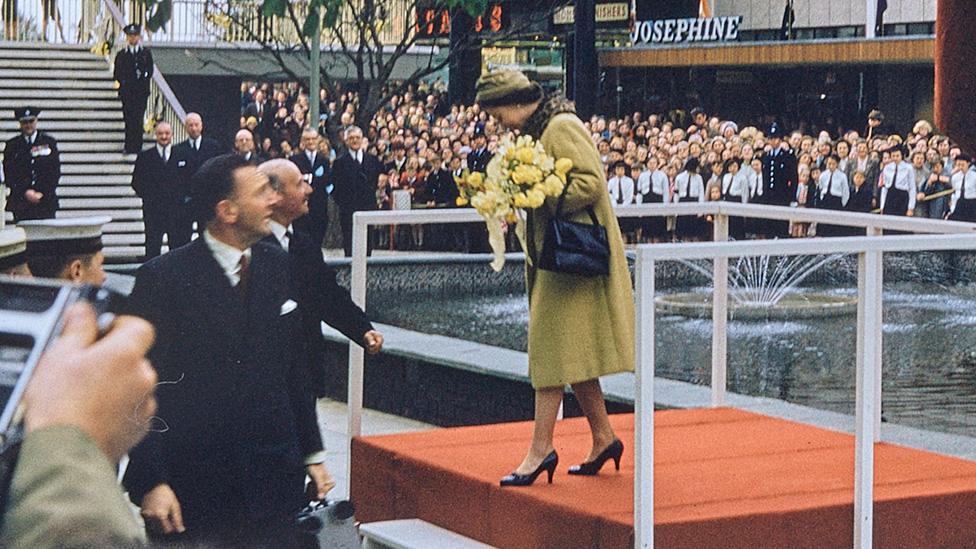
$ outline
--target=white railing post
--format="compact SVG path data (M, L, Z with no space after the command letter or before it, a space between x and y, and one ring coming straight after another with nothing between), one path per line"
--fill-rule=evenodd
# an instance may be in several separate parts
M347 478L351 481L352 475L352 439L361 435L363 399L364 350L354 342L349 342L348 383L347 400L348 408L347 437ZM352 254L350 285L350 291L353 302L365 311L366 307L366 283L368 224L357 214L353 215ZM351 492L351 482L347 486L347 492ZM352 494L346 492L346 500Z
M727 330L728 308L728 257L713 258L713 297L712 320L713 325L712 340L711 404L712 408L724 405L727 382ZM713 237L715 242L727 242L729 217L723 214L715 214L713 218Z
M882 361L883 351L883 330L879 329L875 335L877 352L875 356L875 398L874 421L874 438L875 442L880 442L882 419L882 397L883 365ZM883 292L883 256L882 252L866 252L870 254L877 254L877 259L879 266L875 275L876 278L871 282L878 288L878 292ZM866 232L867 236L883 236L883 231L876 227L868 227ZM883 309L879 317L879 323L883 323Z
M855 438L854 543L855 549L871 549L873 536L873 497L876 400L875 396L877 363L880 357L877 334L881 332L882 296L878 273L881 269L880 252L861 252L858 257L858 293Z
M655 285L655 261L645 258L644 250L638 249L635 270L636 317L635 321L636 347L634 416L635 420L634 511L635 547L639 549L652 549L654 544L654 374L655 311L654 307Z

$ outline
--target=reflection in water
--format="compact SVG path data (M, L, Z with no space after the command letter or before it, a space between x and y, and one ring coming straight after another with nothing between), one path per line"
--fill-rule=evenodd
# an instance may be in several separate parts
M895 284L886 287L884 315L884 365L883 408L889 421L923 428L976 436L976 288L914 284ZM729 321L729 390L737 393L776 398L816 408L854 414L855 316L843 318L807 319L785 322ZM407 294L371 299L369 312L380 321L410 329L449 336L525 351L527 308L525 295L460 297L435 297ZM696 384L709 383L711 320L667 316L656 318L656 375ZM852 294L852 290L818 290L830 294Z

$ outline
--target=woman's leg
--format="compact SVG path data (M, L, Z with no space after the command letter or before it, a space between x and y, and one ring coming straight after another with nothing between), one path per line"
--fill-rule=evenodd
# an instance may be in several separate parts
M613 442L616 437L610 424L603 393L598 378L571 385L582 410L588 421L591 430L593 445L590 453L585 461L592 461Z
M555 424L563 394L563 387L546 388L536 389L535 398L535 417L532 443L526 456L515 472L522 475L529 474L533 472L553 449L553 436Z

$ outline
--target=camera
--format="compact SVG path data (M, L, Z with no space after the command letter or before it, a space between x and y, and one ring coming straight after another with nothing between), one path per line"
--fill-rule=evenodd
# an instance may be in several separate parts
M349 500L340 501L317 501L309 503L297 516L296 522L305 542L302 546L315 547L322 549L359 549L361 545L354 518L354 506Z
M88 301L95 310L100 335L110 328L120 304L120 296L106 289L89 286L76 286L51 281L33 280L0 276L0 410L0 442L5 446L18 431L21 418L20 401L28 381L43 352L61 332L64 312L73 304L80 300Z

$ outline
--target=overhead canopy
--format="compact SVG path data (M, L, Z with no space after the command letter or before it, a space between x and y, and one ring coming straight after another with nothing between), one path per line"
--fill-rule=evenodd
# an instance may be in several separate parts
M777 66L859 64L933 64L935 38L925 37L921 38L890 38L877 40L855 39L846 40L732 43L662 47L639 47L607 49L600 52L600 66L605 67L669 67L724 66Z

